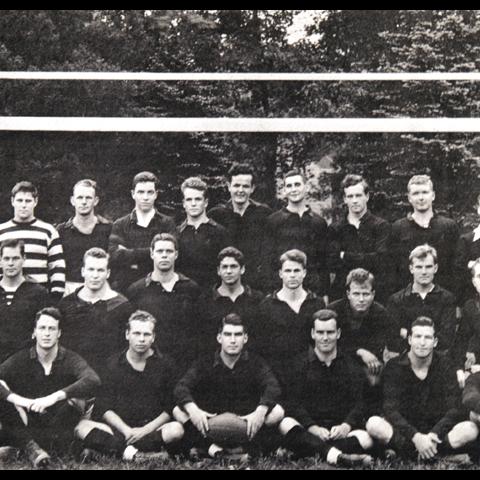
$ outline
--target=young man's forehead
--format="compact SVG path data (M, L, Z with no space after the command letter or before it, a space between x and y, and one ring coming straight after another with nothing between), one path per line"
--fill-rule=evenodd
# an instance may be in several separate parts
M344 188L344 194L345 196L355 194L362 193L360 194L365 194L365 191L364 186L362 183L358 183L358 184L347 186L349 187Z
M86 195L96 196L96 191L94 187L83 185L77 185L76 187L75 185L73 192L73 196Z
M245 333L245 329L243 325L235 325L227 324L223 326L222 330L222 334L230 334Z
M159 250L175 250L175 245L173 241L169 240L157 240L154 245L153 248L154 251Z
M284 185L291 184L300 183L305 184L305 182L302 176L300 175L292 175L294 176L287 177L284 182L286 184Z
M219 264L220 266L225 265L230 265L235 264L236 266L240 266L240 263L233 257L231 257L227 256L222 259Z
M186 187L183 191L183 194L184 198L197 197L195 198L202 197L200 198L205 198L205 192L202 190L190 187Z
M430 254L428 254L421 258L415 257L412 258L411 263L412 265L427 264L434 264L435 262L435 260L432 254L428 253Z
M132 320L129 325L130 327L130 332L143 332L154 333L155 328L153 323L152 321L148 321Z
M22 256L20 246L5 246L3 249L2 254L0 258L6 257L6 256L10 257L15 255Z
M24 191L18 191L13 197L14 201L16 199L30 199L34 200L35 198L32 192Z
M92 266L99 268L103 267L108 268L108 258L99 258L88 255L86 255L84 263L85 263L85 267Z
M435 336L435 332L434 327L426 325L419 325L411 327L411 331L412 335L428 335Z
M251 186L253 183L253 175L251 174L240 174L236 175L232 175L230 183L232 184L239 183L249 183Z
M419 192L423 191L434 192L433 185L429 183L423 183L421 184L412 184L408 186L408 192L411 193L415 191L415 192Z
M141 191L155 191L156 189L155 182L151 181L146 181L148 182L139 182L135 185L134 192Z
M46 314L42 314L38 319L36 323L37 328L40 324L51 325L53 325L54 324L58 326L59 322L58 320L50 315Z
M282 264L281 268L282 270L289 269L296 269L301 268L299 269L304 269L304 267L302 263L294 260L287 260Z

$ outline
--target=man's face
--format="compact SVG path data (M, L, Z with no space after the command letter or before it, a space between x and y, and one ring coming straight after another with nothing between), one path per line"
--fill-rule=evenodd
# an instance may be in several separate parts
M135 320L130 323L129 329L126 333L126 338L129 344L129 349L138 354L141 355L149 351L152 347L155 340L154 324L150 321L143 321Z
M347 297L349 301L351 308L354 312L363 313L367 312L370 308L374 300L375 292L372 287L368 282L361 284L353 281L347 291Z
M244 205L249 201L250 197L254 190L253 180L252 175L249 174L233 175L232 177L228 189L231 196L232 202L238 205Z
M167 272L173 270L175 265L175 261L178 257L178 253L175 248L174 242L161 240L155 242L154 246L150 253L152 259L154 264L154 268L161 272Z
M415 212L423 213L427 212L432 209L435 196L435 192L430 184L422 184L416 185L414 184L409 187L408 199L413 208Z
M187 215L191 218L198 218L204 214L206 210L208 205L208 200L204 197L205 193L203 191L191 188L185 188L183 192L183 206Z
M410 346L410 350L417 358L422 359L429 357L432 353L438 342L433 328L429 326L416 326L412 328L412 331L408 339Z
M21 222L28 222L34 219L34 212L38 202L38 199L34 198L33 194L30 192L24 192L20 191L12 198L11 202L14 209L14 220Z
M340 329L337 328L337 323L335 319L331 319L326 321L315 320L314 327L311 332L312 339L314 340L315 348L320 352L326 354L332 353L336 350L338 341L341 334Z
M245 271L245 267L240 265L236 259L232 257L224 257L221 261L217 269L218 276L219 276L224 284L229 285L233 285L242 280L241 278Z
M290 260L286 260L283 264L280 270L279 275L282 281L284 287L294 290L302 286L307 273L306 269L305 269L301 263L294 261Z
M45 350L50 350L58 344L61 334L59 327L59 322L54 318L48 315L42 314L38 320L34 330L33 337L36 341L38 346Z
M158 196L158 192L156 189L154 182L139 182L132 191L132 197L134 200L136 209L146 213L150 212L154 208L155 202Z
M244 347L248 340L248 335L246 334L243 326L226 324L223 328L221 333L217 335L217 340L221 347L223 353L229 356L235 356L240 355Z
M305 199L308 190L307 185L304 181L301 175L295 175L285 179L284 189L285 195L290 203L296 204L301 202Z
M369 199L369 195L364 192L364 186L360 183L355 185L348 187L344 189L344 201L348 208L349 212L353 214L360 215L367 211L367 204Z
M81 272L85 282L85 287L93 292L96 292L102 289L105 285L110 275L110 271L108 267L108 259L104 258L98 258L87 256L85 260L85 264L82 268Z
M414 283L420 286L425 287L431 286L434 282L435 275L438 269L438 265L436 264L432 255L428 255L424 258L413 258L409 268L412 275Z
M480 266L475 266L475 271L472 277L472 282L476 290L480 295Z
M15 278L22 275L25 258L22 256L21 252L20 247L4 247L2 255L0 259L0 266L3 271L3 275L8 278Z
M94 188L80 185L75 187L73 194L71 198L71 203L75 210L75 213L81 216L88 216L93 212L95 207L98 203L99 199L96 195Z

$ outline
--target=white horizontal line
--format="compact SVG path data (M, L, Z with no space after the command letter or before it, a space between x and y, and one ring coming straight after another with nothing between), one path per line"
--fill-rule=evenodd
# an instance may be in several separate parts
M480 118L334 118L194 118L190 117L180 118L137 118L101 117L26 117L2 116L0 120L0 131L66 131L89 132L476 132L480 132Z
M210 73L132 72L50 72L0 71L0 79L25 80L108 80L112 81L123 80L150 81L480 81L480 73L476 72L391 72L384 73L376 72L342 73Z

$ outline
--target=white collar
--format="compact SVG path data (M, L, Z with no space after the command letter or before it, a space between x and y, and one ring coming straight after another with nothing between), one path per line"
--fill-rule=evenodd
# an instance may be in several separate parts
M474 242L480 239L480 225L475 229L473 231L474 235L473 240Z

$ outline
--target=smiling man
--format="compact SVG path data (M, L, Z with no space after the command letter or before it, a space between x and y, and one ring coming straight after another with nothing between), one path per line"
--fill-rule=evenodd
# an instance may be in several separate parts
M397 352L406 347L405 341L413 321L420 316L427 316L435 322L438 340L438 351L446 351L450 349L455 339L456 322L455 299L454 295L440 286L436 282L436 274L438 270L437 250L429 245L421 245L412 250L409 256L409 268L413 281L405 288L392 295L387 303L387 309L399 330L400 341Z
M74 399L85 400L94 396L100 384L99 378L82 357L60 345L62 314L57 308L48 307L37 312L33 331L34 347L19 352L0 365L0 379L4 382L0 387L0 420L8 443L23 450L35 468L46 467L51 460L48 452L51 448L66 451L73 440L73 430L83 413L75 406Z
M11 201L14 211L14 217L9 221L0 225L0 242L12 239L23 240L25 247L25 254L24 273L28 275L36 282L44 286L49 291L52 301L57 302L63 296L65 288L65 263L62 245L57 230L50 224L36 218L34 213L38 203L38 190L31 182L23 181L15 185L11 193Z
M393 223L389 247L389 255L393 262L390 284L397 290L405 287L409 279L409 265L408 258L411 251L419 245L428 244L435 248L438 254L438 271L437 282L443 287L455 293L455 283L454 268L455 250L459 235L459 229L455 221L434 212L433 205L435 198L435 193L432 180L428 175L414 175L408 183L408 200L414 210L405 217Z
M58 306L64 315L63 344L82 355L96 371L102 374L106 364L106 360L113 354L120 350L123 343L123 337L124 327L133 307L124 296L111 289L108 280L110 275L109 256L105 251L99 248L92 248L85 253L83 261L82 274L85 283L73 293L62 299Z
M383 298L387 290L385 282L388 271L385 267L385 262L388 257L388 244L391 227L389 223L371 213L368 209L368 202L370 198L369 185L361 175L346 175L341 184L344 202L348 211L341 221L330 226L329 231L329 270L336 275L330 291L330 301L339 299L343 296L346 278L349 272L356 268L363 268L373 274L377 280L377 298Z
M468 411L461 405L461 393L455 374L447 358L436 354L434 350L438 343L434 322L429 317L418 317L412 324L408 334L409 351L387 363L384 373L384 417L371 417L367 423L367 430L370 435L386 447L394 450L400 455L409 459L431 460L441 454L458 452L477 438L479 428L472 422L468 421Z
M261 253L262 245L259 239L263 239L266 219L273 212L269 207L252 199L257 181L254 169L249 164L233 164L228 173L228 191L230 195L230 199L227 203L219 205L209 210L208 216L226 228L231 239L232 245L241 251L245 257L245 280L247 284L258 290L263 290L264 286L260 279Z

